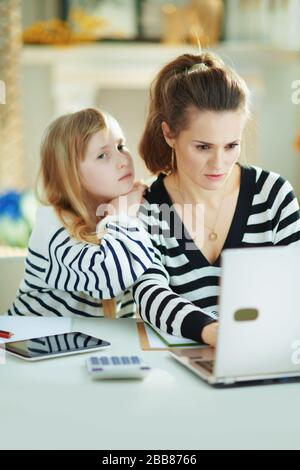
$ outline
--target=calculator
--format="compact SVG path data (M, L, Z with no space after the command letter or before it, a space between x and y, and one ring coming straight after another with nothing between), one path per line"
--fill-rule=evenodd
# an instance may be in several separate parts
M92 379L142 379L147 376L151 369L148 365L144 364L143 359L137 355L127 356L106 356L102 355L100 356L92 356L87 359L86 363L88 371Z

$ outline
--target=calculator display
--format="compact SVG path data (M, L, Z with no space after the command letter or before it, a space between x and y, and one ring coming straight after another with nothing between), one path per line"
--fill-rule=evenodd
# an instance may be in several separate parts
M81 351L90 350L97 348L109 346L110 343L100 339L78 332L71 332L71 333L42 337L28 340L6 343L5 348L6 350L20 355L26 358L32 358L43 357L67 353L73 353Z

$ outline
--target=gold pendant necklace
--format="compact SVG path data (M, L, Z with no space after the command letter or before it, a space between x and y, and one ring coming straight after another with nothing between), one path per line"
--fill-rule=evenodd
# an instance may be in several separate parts
M210 232L208 236L208 239L211 241L216 241L218 237L217 233L214 230Z
M217 215L215 221L214 227L212 228L207 225L204 222L204 226L210 230L210 232L208 235L208 239L212 242L216 241L218 239L218 235L215 229L217 224L218 219L224 200L225 192L229 177L226 182L225 181L223 196L221 203L219 207ZM183 203L185 205L184 198L178 184L178 179L177 180L177 187L176 187L179 193ZM178 174L177 177L178 178Z

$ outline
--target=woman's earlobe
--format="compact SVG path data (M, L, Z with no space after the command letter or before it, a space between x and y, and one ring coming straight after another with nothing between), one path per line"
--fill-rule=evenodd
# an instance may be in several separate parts
M163 135L168 145L172 148L174 145L174 141L171 136L171 132L167 123L166 122L162 122L161 126Z
M164 120L161 125L162 131L165 138L169 138L170 136L170 129L168 125Z

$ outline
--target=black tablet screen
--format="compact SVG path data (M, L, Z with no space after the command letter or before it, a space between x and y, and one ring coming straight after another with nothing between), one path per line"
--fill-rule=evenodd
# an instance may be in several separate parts
M19 354L24 357L29 358L34 358L62 353L68 353L87 350L96 348L109 346L110 343L100 339L78 332L71 332L71 333L42 337L28 340L6 343L5 348L8 351Z

